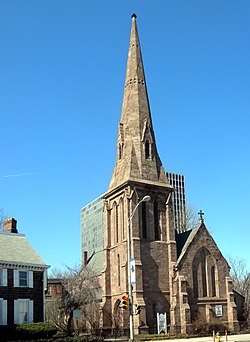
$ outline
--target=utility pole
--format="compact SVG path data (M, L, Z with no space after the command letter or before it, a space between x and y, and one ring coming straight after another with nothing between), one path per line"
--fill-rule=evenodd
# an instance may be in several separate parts
M127 273L128 282L127 287L128 285L128 295L129 303L130 333L130 341L132 342L134 339L134 329L133 308L133 298L132 294L131 273L131 231L130 224L133 217L137 209L142 202L145 202L150 201L151 197L147 195L146 195L138 202L129 218L128 217L127 226L127 269L128 275Z

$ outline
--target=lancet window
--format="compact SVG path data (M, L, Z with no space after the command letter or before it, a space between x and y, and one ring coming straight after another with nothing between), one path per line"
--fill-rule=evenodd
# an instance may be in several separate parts
M146 202L142 202L141 204L142 220L142 236L143 238L147 238L147 215L146 206Z
M160 239L159 224L159 220L158 203L156 199L154 202L154 236L155 240L159 240Z
M145 145L145 158L148 159L150 158L150 145L148 140L146 140Z
M117 268L118 280L118 286L122 285L121 284L121 280L120 273L121 269L120 260L120 256L118 253L117 258L117 266L118 270Z
M216 297L216 265L209 251L205 248L201 248L196 254L193 261L193 282L194 296L195 298L202 297Z

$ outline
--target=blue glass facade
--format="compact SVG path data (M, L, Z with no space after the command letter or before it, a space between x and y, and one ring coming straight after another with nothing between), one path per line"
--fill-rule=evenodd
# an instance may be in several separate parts
M84 265L84 258L89 260L88 264L93 270L99 274L101 273L103 264L103 258L104 236L104 215L103 211L104 203L102 196L101 196L96 199L82 208L81 211L81 237L82 261Z

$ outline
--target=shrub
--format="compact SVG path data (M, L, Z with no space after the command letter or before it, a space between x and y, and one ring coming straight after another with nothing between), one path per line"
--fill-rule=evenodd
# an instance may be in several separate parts
M206 321L203 317L199 317L196 321L194 321L192 325L193 327L193 332L194 334L203 335L212 335L213 331L218 332L223 332L226 330L228 330L227 326L220 320L216 318L213 318L210 322L206 322Z
M25 339L29 340L34 339L48 338L51 337L56 334L57 330L55 326L49 323L45 323L41 322L41 323L24 324L20 324L16 326L16 337L19 339Z
M95 336L73 336L75 337L69 336L57 336L52 339L43 339L35 342L103 342L104 338Z
M225 330L228 330L227 326L219 320L217 319L213 319L210 323L209 321L208 328L208 333L212 334L213 332L213 331L222 333L223 331L223 334Z

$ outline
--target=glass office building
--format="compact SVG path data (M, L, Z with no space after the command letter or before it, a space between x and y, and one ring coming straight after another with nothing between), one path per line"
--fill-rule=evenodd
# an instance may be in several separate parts
M174 217L175 225L175 229L177 233L181 233L187 230L186 213L186 203L185 182L185 177L182 175L166 172L166 174L170 184L174 187L173 199Z
M104 218L103 211L104 201L101 195L96 199L82 208L81 211L81 236L82 264L88 264L93 270L99 274L101 273L103 264L103 258L104 236Z

